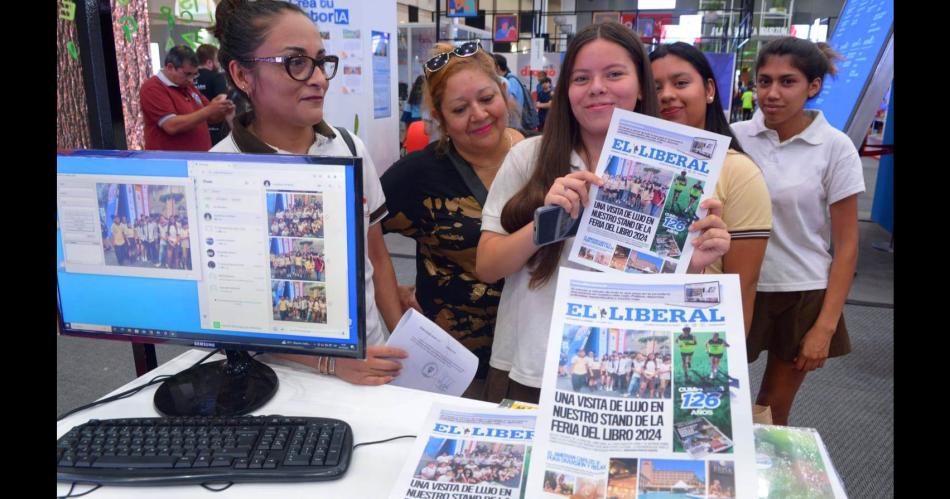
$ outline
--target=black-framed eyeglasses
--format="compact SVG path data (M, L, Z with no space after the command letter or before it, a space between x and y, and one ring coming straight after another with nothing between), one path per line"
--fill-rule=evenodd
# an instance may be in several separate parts
M310 79L315 69L319 67L328 81L335 76L339 63L339 58L334 55L327 55L317 59L304 55L295 55L293 56L280 56L248 59L244 62L267 62L283 64L289 76L293 79L299 81L306 81Z
M447 64L451 56L455 55L459 57L469 57L476 53L480 48L480 41L470 41L461 44L453 50L436 55L424 62L424 67L427 71L427 75L440 70Z

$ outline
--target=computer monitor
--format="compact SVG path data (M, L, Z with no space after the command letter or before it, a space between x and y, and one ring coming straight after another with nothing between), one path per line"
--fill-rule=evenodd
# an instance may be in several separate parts
M364 210L362 192L362 162L358 157L332 158L280 155L121 151L60 151L57 160L57 273L60 331L65 335L156 343L174 343L226 350L228 360L200 365L165 381L155 394L156 409L166 416L209 415L224 416L248 413L263 405L277 391L277 377L271 368L251 358L249 350L365 358Z

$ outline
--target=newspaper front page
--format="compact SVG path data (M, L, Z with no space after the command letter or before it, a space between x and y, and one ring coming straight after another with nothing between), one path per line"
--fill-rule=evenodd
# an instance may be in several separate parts
M527 497L706 498L757 498L754 438L739 282L737 275L643 275L634 282L616 275L560 268L538 414L533 462L527 479Z
M536 412L515 409L491 408L472 410L433 404L424 426L401 472L400 477L390 495L390 499L418 498L427 499L507 499L523 497L523 485L533 442Z
M707 214L698 205L713 194L731 138L725 136L617 108L613 113L611 122L595 173L606 181L602 187L592 186L589 205L584 211L569 257L570 261L606 272L637 273L685 273L693 248L689 242L697 235L688 233L689 225Z

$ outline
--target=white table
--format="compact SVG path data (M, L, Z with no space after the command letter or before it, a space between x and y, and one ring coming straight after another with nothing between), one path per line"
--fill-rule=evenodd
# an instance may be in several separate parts
M301 367L295 367L288 364L269 364L277 374L280 386L274 397L254 414L261 415L309 416L338 418L348 422L353 429L354 443L381 440L400 435L424 433L422 425L433 401L463 407L480 408L495 407L495 404L386 385L373 387L352 385L335 377L318 375ZM349 469L342 479L324 482L294 483L236 483L224 492L212 493L197 485L150 487L134 487L105 485L88 496L92 499L161 497L242 498L316 499L321 498L383 498L387 497L413 444L414 439L401 439L390 442L354 448ZM153 399L157 383L130 397L71 415L57 423L57 438L73 427L92 419L147 417L160 416L153 406ZM108 395L134 388L160 374L174 374L189 367L208 353L203 351L190 350ZM71 484L57 482L57 495L65 495ZM89 485L79 484L73 493L77 494L89 489ZM222 359L224 355L218 355L205 362Z

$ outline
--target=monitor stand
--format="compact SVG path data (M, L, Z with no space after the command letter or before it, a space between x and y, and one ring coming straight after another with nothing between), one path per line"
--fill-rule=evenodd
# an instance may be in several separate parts
M176 374L160 385L154 396L155 407L163 416L214 416L225 417L246 414L264 405L277 392L278 380L274 371L263 363L253 360L247 352L226 350L227 360L202 364Z

